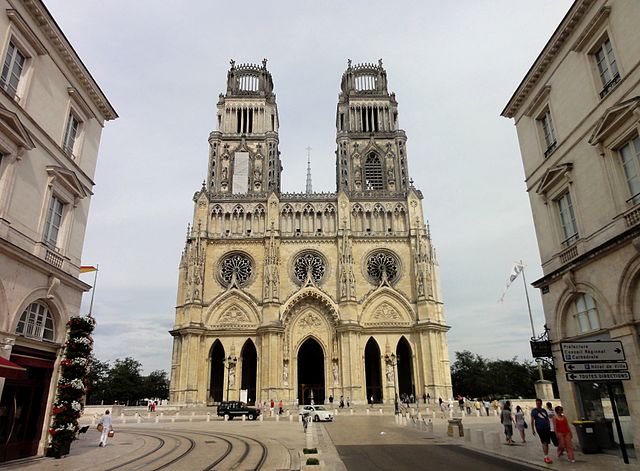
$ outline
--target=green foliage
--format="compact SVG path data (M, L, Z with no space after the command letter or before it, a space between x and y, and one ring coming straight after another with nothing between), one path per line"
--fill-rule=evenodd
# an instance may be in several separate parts
M516 357L510 360L491 360L465 350L465 351L455 353L456 358L451 368L453 389L454 394L474 398L535 397L535 390L534 383L539 377L537 364L528 360L519 363ZM553 381L555 386L555 373L551 367L545 366L543 370L545 379Z
M317 454L317 448L304 448L303 451L304 454Z
M91 367L87 379L87 404L112 404L116 401L122 404L136 405L138 401L147 398L167 399L169 395L169 381L167 372L163 370L154 370L147 376L141 375L142 363L130 357L123 359L117 359L111 367L108 362L103 362L92 356L90 360Z
M316 458L307 458L306 463L306 465L319 465L320 463L318 459Z

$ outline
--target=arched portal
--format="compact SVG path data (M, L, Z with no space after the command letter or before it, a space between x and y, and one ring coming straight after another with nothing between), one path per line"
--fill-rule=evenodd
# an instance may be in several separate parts
M257 366L257 354L255 346L252 340L248 338L243 347L241 353L241 366L242 370L241 387L242 390L247 390L247 400L248 404L254 404L256 399L256 388Z
M298 396L300 404L310 404L313 398L314 404L323 404L325 399L325 382L324 353L320 344L314 338L309 338L299 347L297 358Z
M396 349L396 353L398 360L397 364L398 374L398 392L401 397L404 394L408 395L415 394L413 379L412 350L404 335L399 341Z
M211 350L211 359L210 364L211 368L210 381L210 396L213 402L220 402L223 400L224 378L224 369L225 353L224 348L219 340L216 340Z
M383 398L381 362L381 358L379 346L372 336L368 341L365 348L365 366L366 388L366 400L369 401L373 395L373 402L382 402Z

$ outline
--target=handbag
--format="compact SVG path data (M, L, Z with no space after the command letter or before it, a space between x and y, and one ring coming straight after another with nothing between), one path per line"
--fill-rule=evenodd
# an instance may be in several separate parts
M102 432L104 428L103 424L101 423L100 422L97 426L97 430L100 432Z
M112 430L109 430L108 435L109 439L110 438L114 437L114 430L110 429Z
M525 422L524 423L524 429L527 429L528 428L528 424Z

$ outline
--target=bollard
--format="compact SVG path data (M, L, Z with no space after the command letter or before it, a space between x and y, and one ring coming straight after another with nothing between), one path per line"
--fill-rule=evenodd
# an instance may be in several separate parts
M487 435L488 447L493 450L498 452L501 446L500 435L500 433L498 432L488 432Z
M429 415L431 414L431 411L429 407L427 407L426 410L426 414Z
M383 413L383 409L381 407L379 410L380 415L384 414Z
M123 411L120 415L120 418L123 419L124 417L124 413Z
M350 414L353 415L354 414L354 410L352 409L350 409Z
M420 412L418 412L418 417L417 415L418 419L422 419L422 413Z
M477 446L484 447L485 445L485 441L484 432L481 430L473 430L472 433L472 443L476 444Z
M274 411L272 408L270 411L270 416L273 417L274 417Z
M370 409L366 409L366 414L369 415L370 415Z
M224 420L226 423L229 419L229 416L230 415L226 414L224 416Z
M337 416L338 414L338 409L334 409L334 416Z
M433 433L434 429L434 426L432 421L430 419L429 422L427 424L427 431L431 433Z
M394 420L397 425L399 422L399 418L397 414L394 414Z
M289 422L293 422L293 415L289 414Z
M275 417L276 422L279 422L280 418L280 415L278 414L276 414Z
M476 416L479 417L480 417L480 410L476 410Z
M175 423L176 418L174 417L172 417L171 420L172 423Z
M120 423L125 424L126 424L126 418L125 420L124 416L122 416L122 422Z
M244 416L243 414L241 419L243 423L244 421L245 423L246 418L245 414Z
M151 414L149 411L147 414L147 418L150 419L151 418Z
M298 415L298 422L302 422L302 419L303 421L302 415Z
M136 420L138 424L141 423L141 418L139 415L136 419Z
M159 418L161 417L157 416L155 418L155 423L159 423Z
M193 416L189 417L189 422L192 422L193 420Z
M453 410L449 409L449 419L452 419L453 417Z
M435 421L436 417L436 412L434 412L436 411L432 412L432 419L434 419Z
M471 431L469 428L465 428L464 431L464 436L465 442L471 442Z
M206 418L206 422L210 422L211 416L211 415L208 411Z
M160 417L164 417L164 412L161 412L160 415Z
M264 418L263 414L260 414L259 419L260 422L263 422Z

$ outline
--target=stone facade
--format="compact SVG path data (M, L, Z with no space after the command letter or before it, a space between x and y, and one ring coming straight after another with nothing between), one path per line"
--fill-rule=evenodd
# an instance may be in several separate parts
M3 66L0 79L0 356L27 369L28 377L11 377L11 371L0 369L0 408L3 418L0 422L0 461L41 452L46 443L49 414L57 380L58 362L66 338L66 323L71 315L79 315L82 295L91 287L78 279L79 270L101 134L105 121L117 118L116 113L41 1L0 1L0 50ZM13 418L22 425L9 435L7 427L13 427Z
M408 178L404 131L397 127L397 105L394 94L387 93L386 70L379 64L350 65L343 76L337 111L337 193L284 193L280 191L281 162L278 147L278 115L272 80L265 61L260 65L230 65L226 93L219 98L217 117L218 129L209 135L210 150L207 179L194 197L195 208L180 265L171 377L171 401L181 404L210 404L226 398L256 400L282 399L289 403L327 400L329 396L349 398L352 403L363 403L373 396L375 402L392 403L395 393L451 397L451 384L445 323L436 256L422 210L422 195Z
M568 340L620 340L623 344L632 380L614 383L623 423L625 440L640 448L640 329L640 208L639 204L640 138L640 32L637 27L640 17L640 2L632 0L579 0L574 3L503 111L503 116L515 119L544 274L533 286L541 289L544 310L551 337L561 399L569 417L603 418L609 402L603 384L567 382L559 343Z

